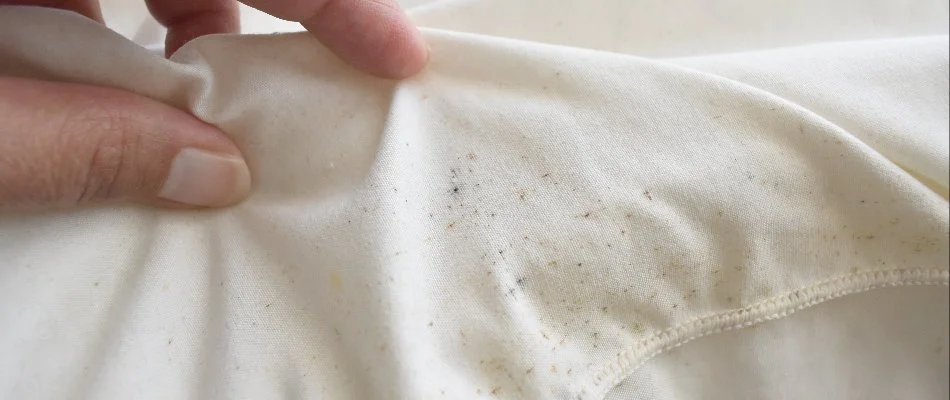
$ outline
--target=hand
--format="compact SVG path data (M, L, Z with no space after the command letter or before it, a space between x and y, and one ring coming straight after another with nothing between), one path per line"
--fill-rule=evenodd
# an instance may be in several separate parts
M92 86L0 77L0 211L68 207L91 203L128 201L161 207L218 207L237 203L247 196L250 186L250 174L237 146L221 131L181 111L148 98L118 90ZM389 78L405 78L423 69L428 53L419 34L393 0L243 0L246 4L283 19L298 21L341 59L368 73ZM239 31L238 7L234 0L146 0L153 17L168 28L165 51L170 54L195 37L213 33L234 33ZM69 9L101 22L102 17L97 0L0 0L0 5L30 5Z

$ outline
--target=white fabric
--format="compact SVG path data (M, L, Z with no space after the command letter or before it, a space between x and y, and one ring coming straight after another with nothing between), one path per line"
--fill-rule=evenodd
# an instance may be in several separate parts
M647 363L610 393L609 400L634 399L943 399L950 397L948 386L948 342L946 324L950 299L944 287L920 287L913 290L885 289L858 296L853 296L801 311L786 318L745 329L708 336L665 353Z
M399 83L369 78L344 66L304 33L252 36L212 36L193 41L168 61L99 26L65 12L0 7L0 74L103 84L132 90L193 112L230 133L249 156L255 181L253 197L231 209L198 212L162 211L129 206L0 217L0 396L7 398L519 398L603 398L655 356L659 369L667 362L665 351L691 340L788 316L808 306L824 311L822 323L833 324L855 310L833 306L842 296L869 296L885 285L913 326L873 336L881 357L864 353L840 385L891 386L876 373L892 353L906 355L904 376L931 376L932 354L919 354L910 329L946 336L947 314L920 304L937 297L921 296L922 285L948 284L948 46L946 1L754 2L505 1L479 0L430 4L413 12L433 49L431 63L421 75ZM942 398L946 381L922 378L914 396ZM787 353L774 346L753 346L754 359L782 362ZM776 341L794 348L813 340L801 326ZM888 316L872 301L858 304L863 319ZM651 391L674 394L679 381L671 379ZM757 381L738 379L757 370L735 367L731 382ZM793 316L780 324L809 323Z

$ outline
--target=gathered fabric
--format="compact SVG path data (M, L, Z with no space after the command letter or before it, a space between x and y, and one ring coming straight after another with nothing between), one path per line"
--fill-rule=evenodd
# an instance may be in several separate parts
M948 153L948 29L946 1L777 1L473 0L430 3L410 10L431 47L431 62L420 75L400 82L372 78L341 63L307 33L208 36L192 41L167 60L94 22L64 11L0 6L0 75L104 85L129 90L188 111L231 135L248 157L254 183L250 199L228 209L188 211L109 206L0 217L0 397L59 399L311 399L535 399L946 398L948 394Z

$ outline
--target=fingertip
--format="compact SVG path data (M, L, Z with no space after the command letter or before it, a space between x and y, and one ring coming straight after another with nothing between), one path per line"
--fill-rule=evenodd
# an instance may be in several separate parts
M328 48L344 61L353 66L368 73L384 78L401 79L410 77L420 72L426 66L429 56L429 48L420 32L398 6L386 2L342 1L329 1L316 15L302 21L303 26L311 32Z
M431 49L428 45L419 31L414 27L412 27L414 34L413 43L407 45L405 49L401 55L394 55L393 58L399 60L394 62L391 69L393 78L402 79L408 78L417 74L423 70L427 64L429 60Z
M224 33L240 33L240 18L239 9L235 0L202 0L190 1L168 0L146 0L149 11L157 21L167 28L165 48L168 57L189 41L204 35Z

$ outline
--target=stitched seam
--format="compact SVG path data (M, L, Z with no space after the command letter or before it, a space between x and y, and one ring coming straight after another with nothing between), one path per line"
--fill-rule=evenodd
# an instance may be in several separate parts
M579 399L603 399L617 385L654 357L698 338L731 330L744 328L764 322L783 318L797 311L834 299L879 288L918 285L947 285L950 280L950 271L937 269L896 269L869 271L831 278L803 288L757 302L741 309L699 317L655 333L618 353L615 359L607 363L578 393Z

